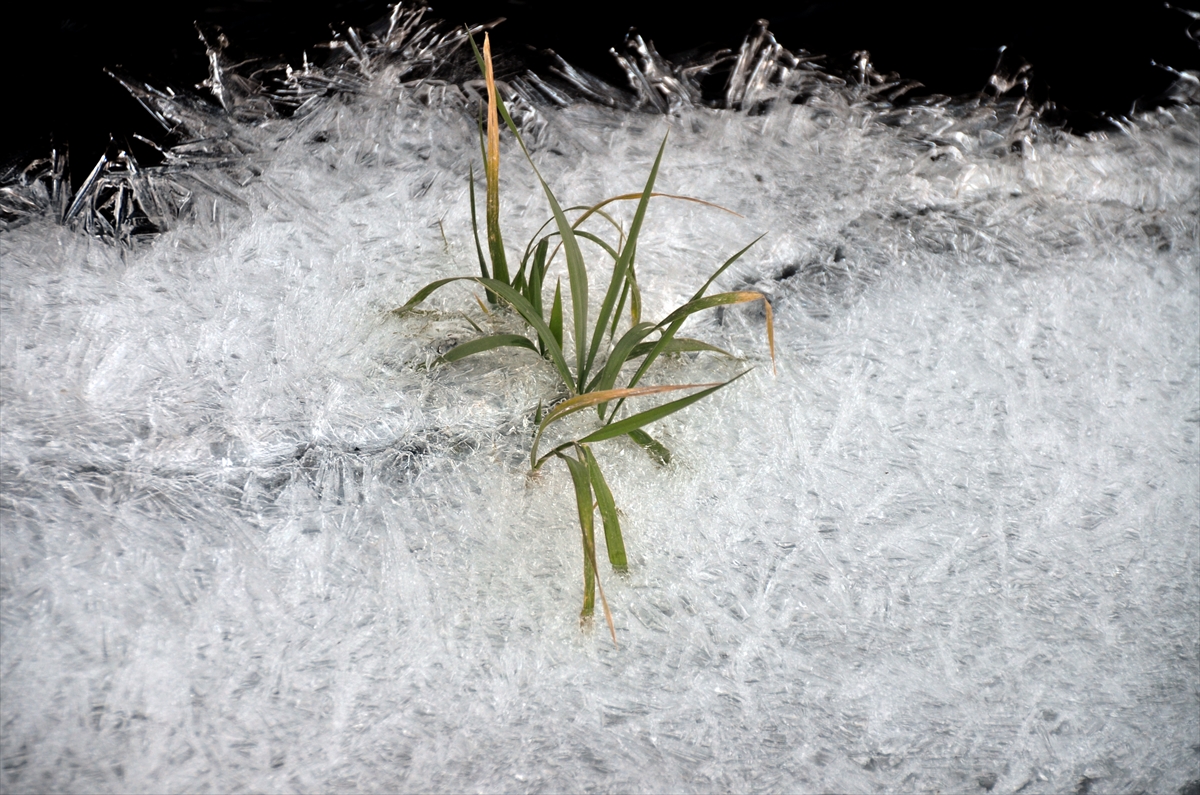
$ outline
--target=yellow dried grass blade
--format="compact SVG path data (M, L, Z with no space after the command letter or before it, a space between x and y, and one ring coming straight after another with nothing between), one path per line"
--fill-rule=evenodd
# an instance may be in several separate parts
M482 52L488 100L486 135L487 139L485 168L486 186L486 220L488 244L492 260L492 276L498 280L508 282L509 277L499 221L500 210L499 177L500 159L499 132L500 128L498 115L496 89L491 54L489 36L485 33Z

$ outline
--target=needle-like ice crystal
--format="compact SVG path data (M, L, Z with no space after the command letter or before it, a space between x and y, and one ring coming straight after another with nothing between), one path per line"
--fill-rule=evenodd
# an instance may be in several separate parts
M330 67L303 66L253 84L225 66L215 38L206 100L121 78L174 137L152 168L117 150L73 193L59 153L9 182L0 237L1 788L5 791L709 791L1174 792L1200 778L1200 111L1186 104L1124 120L1122 131L1082 138L1046 129L1006 76L979 98L898 105L888 97L904 84L873 72L836 76L758 31L739 55L722 109L695 100L690 76L639 40L622 52L633 90L611 88L558 60L554 71L501 73L508 99L555 194L580 205L639 189L667 129L671 135L656 189L722 203L743 219L684 203L653 203L637 256L647 316L677 305L744 241L769 233L717 286L766 292L774 304L779 362L712 396L702 416L681 412L655 426L675 457L664 472L633 445L609 448L604 471L621 503L631 574L606 579L621 648L577 625L579 536L565 470L527 479L532 414L554 375L520 350L429 369L439 342L476 333L453 313L398 319L388 312L434 278L476 272L466 177L478 154L478 97L460 32L400 10L375 31L349 31ZM548 215L539 186L509 152L504 211L510 240L527 240ZM704 321L704 339L761 360L762 317L739 307ZM732 375L745 364L681 358L671 364L676 382ZM467 293L433 299L439 308L461 308Z

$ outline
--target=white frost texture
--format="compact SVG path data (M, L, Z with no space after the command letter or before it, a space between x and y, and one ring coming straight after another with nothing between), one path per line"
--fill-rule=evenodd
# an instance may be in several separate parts
M767 233L715 286L769 293L775 312L779 364L772 372L760 303L695 317L683 331L735 351L741 361L694 353L664 361L660 382L713 381L756 368L737 383L649 428L675 455L663 468L624 438L595 445L622 514L632 571L623 578L600 566L620 646L600 623L580 629L582 555L570 477L558 461L528 478L528 449L537 402L554 394L552 366L528 351L500 351L430 368L424 364L486 319L464 285L436 292L423 315L389 313L433 278L478 274L466 183L472 162L482 190L475 106L379 81L358 95L330 97L304 117L247 127L256 177L198 197L193 218L130 250L42 220L0 234L2 334L2 789L11 792L1179 792L1200 778L1200 153L1196 108L1150 114L1109 135L1045 135L1016 152L986 125L955 128L932 111L910 124L885 123L866 105L785 105L761 115L695 108L663 116L577 104L540 111L531 154L565 207L640 190L664 135L669 142L656 190L717 202L741 215L665 199L652 202L637 257L645 316L656 320L690 296L731 253ZM505 133L502 216L510 249L522 248L550 213L522 153Z

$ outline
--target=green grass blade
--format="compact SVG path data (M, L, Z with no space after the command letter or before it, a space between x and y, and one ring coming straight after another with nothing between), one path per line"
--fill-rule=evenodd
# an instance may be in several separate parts
M560 350L563 345L563 305L561 291L561 280L556 281L556 290L552 305L549 327Z
M589 467L585 460L581 461L576 460L566 455L558 454L568 467L572 478L575 490L579 522L581 528L584 557L584 597L581 618L591 617L594 613L596 570L594 535L594 515Z
M713 273L705 283L692 297L693 301L702 297L708 288L718 277L761 239L766 236L765 232L729 258Z
M731 304L748 304L752 301L759 301L763 300L763 294L747 289L741 289L730 293L718 293L701 298L694 298L678 308L665 317L659 325L680 321L684 318L717 306L727 306Z
M502 347L516 347L528 349L538 353L537 346L525 336L514 334L497 334L475 339L461 344L452 349L440 358L446 362L453 362L480 353Z
M488 267L479 238L473 169L473 163L469 168L470 179L469 180L469 194L471 210L471 224L481 272L482 278L490 278Z
M710 387L694 394L633 415L617 422L613 422L594 432L578 440L579 445L607 439L626 434L683 409L711 394L745 375L748 370L727 381Z
M720 275L763 237L764 233L730 257L705 283L693 296L691 300L680 307L659 323L659 327L667 326L665 330L653 347L647 352L646 357L628 385L635 386L660 354L666 351L686 317L697 312L720 305L760 299L764 301L767 320L767 331L770 352L774 368L774 335L772 314L769 301L760 293L727 293L722 295L729 297L712 302L712 297L707 299L703 297L707 289ZM635 283L635 296L640 315L640 296L636 291ZM742 296L741 300L735 300L730 296Z
M527 284L526 296L539 315L543 315L543 304L542 295L546 264L546 255L549 241L544 237L535 250Z
M617 251L609 244L597 235L582 230L578 230L574 233L577 237L581 237L595 243L599 246L616 262L619 256Z
M631 439L645 450L659 465L664 466L668 465L671 460L671 454L668 448L640 429L635 429L627 434Z
M590 470L592 489L596 498L596 504L602 519L608 556L612 567L618 571L628 571L628 563L615 502L594 455L588 446L581 445Z
M775 355L773 314L770 302L764 294L754 291L733 291L695 299L683 305L670 314L662 323L674 323L684 319L691 314L718 306L752 302L761 300L764 304L764 308L770 355L774 363Z
M609 336L610 342L615 335L620 319L621 314L630 292L631 281L627 278L611 322L611 326L609 330Z
M531 452L532 468L537 470L544 458L539 459L537 453L541 438L547 428L555 422L584 409L614 400L645 396L673 391L712 387L720 387L720 382L710 384L696 384L666 385L596 391L589 392L569 398L556 405L542 420L535 435Z
M635 326L627 331L614 347L609 356L604 368L594 381L588 387L588 391L597 390L610 390L614 388L622 367L631 357L631 353L643 338L654 331L655 327L647 322ZM603 419L607 404L602 403L598 405L599 417Z
M468 39L475 57L481 75L485 73L485 65L482 53L475 41L469 27L464 25L464 30L467 34Z
M647 354L629 382L629 386L636 386L641 378L665 348L672 340L684 321L680 319L672 323L663 331L658 340L654 342L653 346Z
M589 351L585 372L589 372L598 352L614 308L626 281L626 273L630 266L636 247L637 242L667 142L668 137L664 136L633 218L625 245L615 265L610 282L601 306Z
M665 354L689 352L711 352L718 353L731 358L736 358L732 353L720 348L696 339L680 337L675 336L661 349L660 354ZM643 342L634 347L627 357L631 360L646 355L656 346L657 341L652 342Z
M774 345L773 322L769 302L762 293L750 291L737 291L717 294L692 300L679 307L664 319L658 326L668 326L648 354L630 382L630 386L635 386L654 361L674 338L676 333L686 318L692 314L719 306L762 300L766 306L768 339L771 357L774 362Z
M540 317L544 317L543 296L543 286L545 271L545 257L549 241L543 239L535 250L527 284L525 294L531 305ZM539 337L538 344L538 351L543 357L547 356L547 349L545 344ZM553 325L550 330L553 336ZM524 262L521 269L524 271ZM561 350L561 341L559 345Z
M562 240L567 261L568 281L571 292L575 338L577 377L576 391L582 390L587 375L585 353L588 311L588 284L586 268L575 233L549 186L541 175L526 146L502 99L495 95L496 108L516 138L543 190L549 204Z
M583 206L575 206L566 208L565 212L580 210L587 211L573 222L572 228L576 230L577 234L581 234L580 226L590 215L594 213L606 219L617 230L619 237L619 243L616 250L620 250L624 245L625 241L625 233L619 222L606 212L597 210ZM553 217L540 227L537 234L541 234L545 227L555 222ZM557 253L559 247L557 245L555 249L551 254L551 261ZM616 262L618 255L610 251L610 254ZM601 242L592 235L594 241L599 243ZM600 243L607 248L611 248L605 243ZM537 235L533 237L536 239Z
M548 186L543 182L548 200L550 201L564 239L564 248L567 260L567 267L573 313L578 384L578 389L582 390L587 375L584 356L588 324L588 281L586 269L580 248L573 231L569 227Z
M614 623L598 573L597 557L595 549L594 510L591 495L591 473L587 455L576 445L578 460L565 455L559 455L568 465L575 488L577 505L582 533L585 562L584 569L584 604L581 613L581 620L591 617L594 612L594 603L595 591L599 591L600 598L605 617L614 645L618 646Z
M408 312L418 304L425 300L430 295L438 289L452 282L473 279L477 277L452 277L444 279L437 280L428 284L422 288L402 306L394 310L393 313L402 316Z
M578 224L585 220L593 214L602 214L601 209L609 204L619 201L640 201L645 194L638 192L610 197L588 208L576 223ZM693 197L655 192L650 195L654 198L664 198L695 203L723 211L740 218L745 218L741 214L720 205Z
M494 279L484 279L468 276L469 280L475 281L492 290L511 305L537 333L545 346L560 376L569 390L574 392L574 386L570 370L560 345L551 329L534 308L520 293L509 285Z
M574 381L556 336L535 309L519 292L509 285L496 279L487 279L479 277L451 277L430 283L420 290L404 305L392 312L402 316L442 286L457 281L469 281L477 283L501 297L513 307L537 333L565 385L574 393Z
M631 302L630 306L631 316L631 323L635 325L641 321L641 316L642 302L640 289L637 283L636 274L634 269L631 265L628 275L631 286Z

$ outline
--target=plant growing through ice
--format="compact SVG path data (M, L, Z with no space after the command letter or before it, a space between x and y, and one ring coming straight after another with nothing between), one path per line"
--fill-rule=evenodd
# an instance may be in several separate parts
M481 274L432 281L395 312L403 316L444 285L457 281L472 281L484 287L489 303L515 311L533 332L532 336L508 333L484 335L454 347L440 358L447 363L500 347L525 348L549 361L561 380L565 398L545 412L539 404L529 460L534 473L553 457L566 463L574 485L584 554L584 597L581 620L593 616L597 589L614 644L616 630L598 575L594 517L599 509L610 565L619 572L628 567L616 504L591 447L593 443L627 435L661 464L669 462L670 452L643 430L644 426L689 406L742 376L744 372L724 382L639 386L644 375L662 354L695 351L727 352L701 341L676 334L689 315L719 306L763 300L770 353L775 358L771 305L761 292L741 291L704 295L716 279L758 240L729 257L689 300L656 323L641 321L641 297L634 268L637 242L650 198L658 195L652 191L666 144L664 139L642 192L617 196L590 207L570 207L564 211L543 179L496 89L487 34L482 51L470 40L485 79L488 97L486 134L480 129L486 180L485 219L488 257L479 242L472 171L470 194L473 227ZM544 190L553 215L528 244L516 274L510 274L499 221L499 117L510 128ZM590 314L588 273L580 247L581 238L598 246L613 262L612 274L595 318ZM542 438L550 425L589 407L597 410L599 427L581 437L564 441L540 456ZM548 316L543 298L547 268L560 247L564 251L571 307L573 360L568 359L561 279L557 280ZM619 419L625 400L675 391L691 391L689 395ZM603 208L614 201L638 201L628 233ZM594 214L608 221L618 232L617 246L579 227ZM621 388L622 369L640 358L641 362ZM630 326L617 338L626 302L630 309ZM552 221L557 229L537 239ZM553 253L548 256L550 240L560 238ZM581 212L572 223L565 212Z

